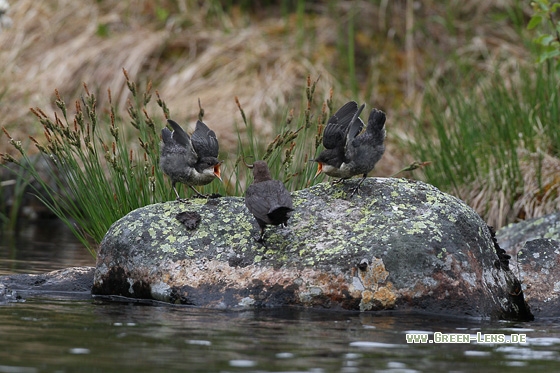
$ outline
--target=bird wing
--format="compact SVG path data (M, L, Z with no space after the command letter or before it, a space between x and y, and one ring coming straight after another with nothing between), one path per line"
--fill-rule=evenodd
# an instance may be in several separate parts
M292 210L293 206L291 194L290 194L282 182L278 180L271 180L266 182L269 185L268 190L270 191L274 191L274 198L275 202L273 208L284 207Z
M197 161L197 155L193 148L191 140L187 133L183 130L179 124L172 120L168 119L169 124L173 129L173 133L167 128L162 128L162 137L163 143L162 154L181 154L181 161L191 166L193 166Z
M191 140L187 133L185 132L179 124L174 121L170 119L168 119L168 123L173 129L172 137L174 141L183 146L188 148L192 148Z
M214 132L207 127L202 121L197 121L195 130L191 137L192 144L195 151L200 158L209 157L218 157L219 150L219 146L217 138Z
M292 197L280 180L270 180L250 185L246 191L245 196L245 203L250 212L259 220L263 221L268 224L278 224L283 223L287 220L289 212L293 211Z
M270 221L267 215L270 211L271 203L268 192L269 188L265 184L265 182L260 182L262 183L253 184L248 187L245 194L245 203L249 211L258 219L267 223L271 222Z
M361 132L364 126L363 122L359 117L366 104L362 104L355 112L352 118L351 118L349 127L348 131L346 135L346 148L350 142Z
M349 101L338 110L329 120L323 134L323 144L326 149L333 149L344 143L344 137L345 137L350 123L357 109L357 103L354 101Z
M269 211L267 212L267 216L270 222L275 225L286 223L289 218L289 214L293 209L292 198L282 182L278 180L272 180L265 182L269 185L268 189L271 195L269 200L271 201Z

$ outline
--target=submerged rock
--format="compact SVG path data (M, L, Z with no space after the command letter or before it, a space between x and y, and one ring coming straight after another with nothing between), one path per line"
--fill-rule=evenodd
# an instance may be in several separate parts
M193 200L188 203L168 202L137 209L113 224L101 243L92 292L96 295L115 295L207 307L226 308L282 306L288 305L364 311L393 310L433 312L449 315L527 320L532 318L514 275L500 263L488 227L475 212L461 201L427 184L403 179L368 178L361 187L361 193L348 200L347 193L358 180L353 180L335 185L324 183L293 193L294 211L287 228L275 227L267 228L265 246L255 241L259 227L246 209L242 198L230 197L207 200ZM175 216L186 211L197 212L202 217L196 229L188 230Z
M7 302L21 301L30 296L44 296L48 295L59 296L67 296L73 298L90 298L91 294L90 290L93 282L94 272L94 267L73 267L41 274L16 274L0 276L0 304Z

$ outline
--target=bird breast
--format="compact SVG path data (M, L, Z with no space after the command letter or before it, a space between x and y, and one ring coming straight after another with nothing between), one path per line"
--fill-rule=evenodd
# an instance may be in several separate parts
M347 178L352 176L356 173L352 173L350 168L348 164L346 163L342 163L341 167L337 168L333 166L325 164L322 165L322 171L326 174L332 177L343 178Z

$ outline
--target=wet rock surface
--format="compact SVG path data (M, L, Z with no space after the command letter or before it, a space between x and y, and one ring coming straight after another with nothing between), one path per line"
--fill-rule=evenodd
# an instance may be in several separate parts
M17 274L0 276L0 304L5 303L22 301L31 296L65 296L73 298L91 298L91 288L93 281L95 267L73 267L41 274Z
M347 194L358 180L351 180L335 185L324 183L293 193L294 211L287 228L267 227L264 245L255 241L259 227L245 207L243 198L234 197L155 204L133 211L112 226L101 244L91 293L100 296L123 296L199 306L231 309L249 307L296 306L363 311L392 310L432 312L450 315L524 320L532 317L524 301L519 282L510 270L505 269L496 253L489 229L476 213L461 201L427 184L403 179L368 178L363 184L359 194L347 200ZM196 229L188 230L175 216L186 211L199 214L201 218Z

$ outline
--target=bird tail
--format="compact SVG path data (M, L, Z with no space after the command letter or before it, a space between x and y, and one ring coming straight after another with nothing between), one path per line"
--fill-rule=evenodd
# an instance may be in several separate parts
M161 135L162 133L162 139L164 144L170 144L172 141L172 135L171 131L167 128L164 127L162 130Z
M367 129L373 136L375 140L375 143L383 143L385 136L385 130L386 114L382 111L374 108L371 112L368 121L368 125Z
M277 225L284 223L288 220L289 216L289 213L293 211L293 208L282 206L277 205L273 207L272 207L267 214L268 217L272 223L272 224Z

